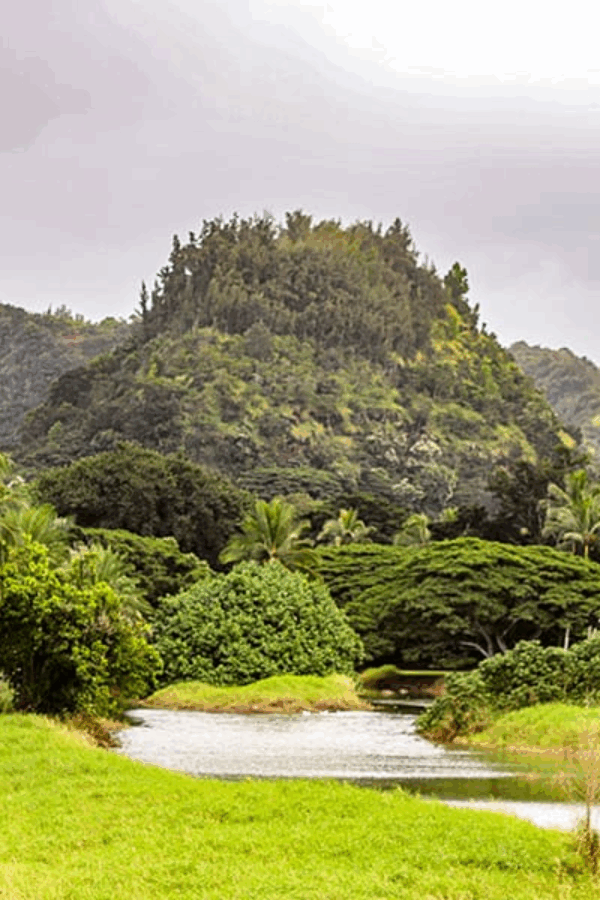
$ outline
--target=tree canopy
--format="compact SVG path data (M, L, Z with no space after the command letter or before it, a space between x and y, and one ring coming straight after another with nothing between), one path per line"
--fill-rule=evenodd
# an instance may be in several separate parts
M427 665L466 665L514 646L519 640L539 638L544 644L562 645L567 628L575 640L586 636L590 617L600 614L600 565L544 546L514 546L469 537L408 548L366 545L319 549L320 571L336 602L346 611L349 621L364 641L368 661L389 661Z

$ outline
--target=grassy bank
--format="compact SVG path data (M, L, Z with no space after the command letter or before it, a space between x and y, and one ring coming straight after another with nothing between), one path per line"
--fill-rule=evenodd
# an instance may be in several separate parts
M368 709L369 705L357 695L352 679L342 675L331 675L326 677L285 675L272 677L241 687L216 687L199 682L185 682L176 684L160 690L144 701L143 705L152 707L220 712L257 713Z
M561 703L548 703L525 708L500 715L488 728L465 739L471 745L519 753L540 754L561 758L582 744L589 741L590 736L599 735L600 723L600 707L583 707Z
M598 888L573 855L570 836L537 829L528 823L500 815L445 807L440 802L420 800L398 791L383 793L330 782L224 782L201 780L136 763L106 751L90 748L81 737L36 716L0 716L0 898L7 900L172 900L413 900L588 900Z

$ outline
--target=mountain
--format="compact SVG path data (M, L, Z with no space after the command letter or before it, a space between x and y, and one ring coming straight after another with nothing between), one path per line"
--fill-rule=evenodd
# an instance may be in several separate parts
M580 432L582 442L600 459L600 369L587 358L577 356L567 348L556 350L535 346L520 341L510 347L511 353L523 371L532 378L536 386L546 397L559 418L572 428Z
M79 315L73 316L65 307L41 315L5 304L0 304L0 450L13 450L18 440L17 433L26 412L39 404L46 398L49 386L59 375L84 364L95 356L112 350L128 336L129 324L110 317L97 324L86 321Z
M398 219L386 230L365 221L346 227L335 221L313 222L311 216L299 211L286 214L285 225L277 225L269 216L204 222L200 234L190 234L186 244L174 237L171 254L150 292L142 286L139 315L125 344L56 378L45 400L28 415L20 430L16 458L34 469L62 464L133 440L164 453L180 451L194 461L212 467L266 498L277 494L303 494L364 507L367 500L437 516L445 507L492 504L488 481L492 471L523 462L535 467L554 457L561 426L548 404L493 335L478 325L478 309L469 304L467 273L457 262L442 279L430 263L422 264L407 227Z

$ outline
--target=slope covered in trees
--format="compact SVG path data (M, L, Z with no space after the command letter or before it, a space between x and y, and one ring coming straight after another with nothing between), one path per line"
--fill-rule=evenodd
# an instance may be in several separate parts
M208 222L184 244L174 238L171 255L150 293L143 287L139 317L129 344L61 377L52 386L47 401L30 415L21 431L20 460L34 467L61 465L79 457L111 449L126 439L166 453L181 451L192 460L219 470L264 498L301 492L347 508L355 507L368 522L369 503L437 515L447 506L491 505L488 481L491 470L524 461L534 466L554 455L559 427L553 412L494 336L478 325L477 309L468 305L466 272L457 264L441 279L431 265L421 265L407 228L398 219L387 230L362 222L345 228L333 221L313 223L311 217L295 211L280 228L269 218Z
M26 412L43 401L53 380L69 370L82 366L95 355L113 350L129 333L129 324L110 318L96 324L85 321L82 316L74 316L64 308L43 314L36 314L4 304L0 304L0 449L11 449L16 445L18 429Z
M535 384L544 394L560 419L573 428L579 430L583 442L595 451L595 455L600 459L600 369L587 358L577 356L567 348L556 350L535 346L530 346L521 340L510 347L510 351L523 371L532 378Z

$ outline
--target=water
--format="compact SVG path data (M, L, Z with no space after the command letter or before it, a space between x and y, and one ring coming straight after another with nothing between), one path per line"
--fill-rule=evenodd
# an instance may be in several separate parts
M143 709L130 712L136 726L121 732L119 753L140 761L202 777L237 778L335 778L377 788L402 787L439 798L450 804L497 810L528 819L544 827L570 829L583 815L582 807L573 804L540 802L541 784L521 778L517 768L494 762L481 753L433 744L416 734L414 714L359 712L248 715ZM600 828L600 810L594 810L594 821Z

